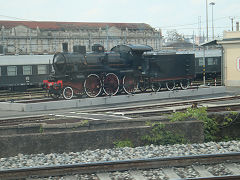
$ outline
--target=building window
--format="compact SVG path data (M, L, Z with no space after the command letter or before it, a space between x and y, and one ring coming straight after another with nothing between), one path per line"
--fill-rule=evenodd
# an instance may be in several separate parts
M32 66L23 66L23 75L32 75Z
M38 74L48 74L47 71L47 65L38 65Z
M17 67L15 66L8 66L7 69L7 75L10 76L17 76Z
M68 52L68 43L62 43L62 48L63 52Z

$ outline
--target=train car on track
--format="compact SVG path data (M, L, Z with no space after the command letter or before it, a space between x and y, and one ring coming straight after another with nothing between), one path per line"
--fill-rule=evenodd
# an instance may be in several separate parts
M143 91L150 87L154 91L159 91L161 87L165 87L169 90L173 90L177 85L183 89L187 89L191 81L195 76L195 58L193 54L156 55L150 54L145 54L145 52L152 51L152 47L145 45L119 45L112 48L110 52L105 52L103 46L99 45L94 45L92 48L93 52L88 53L84 52L78 53L58 53L54 55L53 62L54 74L51 75L49 80L44 80L44 88L48 90L50 95L54 98L58 98L61 96L66 99L70 99L74 96L81 96L85 94L89 97L96 97L103 93L106 95L116 95L117 93L124 92L128 94L134 93L138 90Z
M205 68L205 72L206 78L213 78L220 77L221 73L222 52L221 50L222 49L209 49L204 51L205 50L186 51L179 51L175 53L179 54L183 54L185 53L189 54L190 53L195 54L195 67L196 79L202 79L204 70Z
M43 84L43 80L49 77L51 70L53 55L6 55L4 56L0 56L0 89L21 90L25 90L27 87L32 86L40 86Z
M201 79L202 79L203 75L203 67L205 64L205 70L206 78L213 78L220 77L221 73L222 52L220 49L207 49L209 50L201 51L195 51L195 58L196 78ZM204 59L205 57L205 61L204 63Z

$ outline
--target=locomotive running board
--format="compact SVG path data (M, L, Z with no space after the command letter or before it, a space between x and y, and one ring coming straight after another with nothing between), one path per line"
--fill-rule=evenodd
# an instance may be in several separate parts
M36 111L41 111L61 109L76 108L105 105L125 103L134 102L146 101L166 99L173 98L178 98L194 96L212 95L216 94L225 93L227 89L223 86L219 86L217 87L202 87L194 89L182 90L167 91L150 93L146 93L130 95L107 96L100 97L94 98L72 99L73 100L62 100L45 102L31 103L4 102L0 102L0 110L27 111L25 112Z

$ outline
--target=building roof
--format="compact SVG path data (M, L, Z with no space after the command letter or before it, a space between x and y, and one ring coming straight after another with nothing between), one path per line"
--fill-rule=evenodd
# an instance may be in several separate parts
M4 26L5 28L10 29L8 28L13 28L20 25L25 26L29 28L34 29L38 28L44 30L61 30L88 29L93 29L100 28L104 29L108 26L109 28L113 26L122 29L127 29L125 28L132 29L146 30L146 29L150 30L154 29L149 25L144 23L113 23L93 22L65 22L45 21L0 21L0 27Z
M240 38L228 38L224 39L220 41L216 42L221 45L230 44L239 44L240 42Z
M178 51L175 53L180 54L195 54L196 59L197 58L206 57L221 57L222 55L222 50L220 49L209 49L205 50L201 49L200 50L196 49L194 50Z
M217 45L218 41L217 40L213 40L211 41L205 42L199 45L202 46L204 47L205 46L212 46Z

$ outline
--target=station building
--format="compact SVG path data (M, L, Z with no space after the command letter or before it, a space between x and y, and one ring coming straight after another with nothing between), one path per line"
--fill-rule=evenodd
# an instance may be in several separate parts
M161 30L157 30L145 23L99 23L77 22L51 22L29 21L0 21L0 54L40 54L47 53L49 54L57 52L66 51L73 52L73 45L82 45L86 46L87 51L91 50L92 44L100 44L104 45L105 49L109 50L116 45L125 43L134 44L144 44L152 46L156 50L160 49L162 42L162 35Z
M235 31L229 32L225 31L223 36L223 40L219 41L218 40L218 44L222 45L223 51L222 71L222 76L223 84L226 86L240 86L240 33L239 31Z

